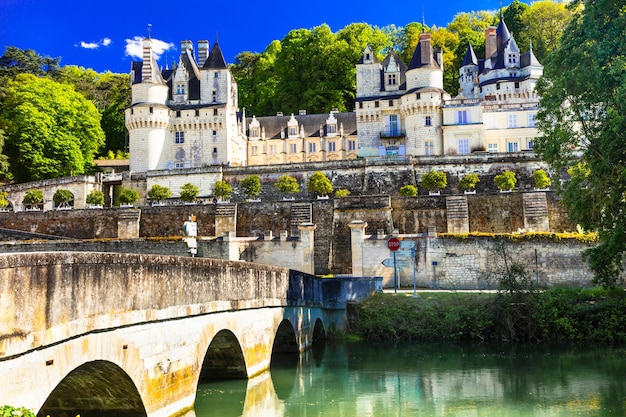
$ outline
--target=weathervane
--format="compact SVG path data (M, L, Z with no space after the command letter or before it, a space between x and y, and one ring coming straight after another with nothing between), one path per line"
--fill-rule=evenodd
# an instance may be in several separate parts
M151 28L152 26L150 22L148 25L148 38L151 39Z

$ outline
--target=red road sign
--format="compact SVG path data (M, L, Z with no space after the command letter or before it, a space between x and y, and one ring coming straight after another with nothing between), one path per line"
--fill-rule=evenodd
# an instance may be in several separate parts
M387 242L388 249L392 251L397 251L400 247L400 241L399 239L395 237L391 237Z

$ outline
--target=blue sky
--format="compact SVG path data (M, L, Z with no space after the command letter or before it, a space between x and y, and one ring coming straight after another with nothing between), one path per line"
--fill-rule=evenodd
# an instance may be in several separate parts
M161 56L160 65L177 60L181 40L188 39L195 43L205 38L212 46L217 37L228 64L234 62L234 57L241 51L262 52L273 39L282 39L290 30L302 28L309 29L324 23L328 23L333 33L351 23L363 22L381 27L391 24L403 26L411 22L421 22L423 13L427 25L446 26L457 13L478 10L498 10L501 0L478 0L471 2L458 0L418 2L405 0L388 3L373 0L322 2L307 1L281 2L264 0L218 1L127 1L113 0L98 2L56 0L0 0L0 47L15 46L24 49L32 49L43 55L62 58L61 64L83 66L100 72L108 70L119 73L129 73L131 60L137 60L139 40L147 35L150 24L152 38L159 41Z

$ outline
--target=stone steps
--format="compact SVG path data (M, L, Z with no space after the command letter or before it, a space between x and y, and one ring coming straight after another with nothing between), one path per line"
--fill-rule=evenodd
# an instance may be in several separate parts
M468 209L467 198L463 196L451 196L446 198L446 207L447 215L449 219L460 220L468 220Z
M548 217L548 211L547 202L546 198L545 193L539 192L533 193L523 193L523 208L524 216L528 218L541 217Z
M215 216L224 217L235 217L237 214L237 204L216 204Z
M290 220L291 232L291 236L298 236L299 234L298 225L304 223L312 223L312 203L293 203L291 206Z

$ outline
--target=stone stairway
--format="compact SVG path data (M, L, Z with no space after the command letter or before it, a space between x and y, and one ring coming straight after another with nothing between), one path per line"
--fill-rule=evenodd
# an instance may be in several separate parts
M291 228L290 235L293 236L299 236L298 225L304 223L312 223L312 203L294 203L291 205L290 224Z
M549 231L549 223L547 201L545 192L523 193L523 209L525 229L537 231Z
M451 196L446 198L447 223L448 233L469 233L469 216L467 198L464 196Z
M216 217L236 217L237 211L237 204L232 204L228 203L230 204L218 204L216 205L215 214Z

